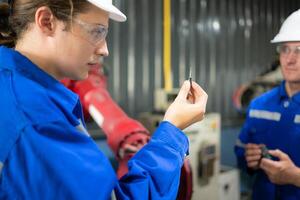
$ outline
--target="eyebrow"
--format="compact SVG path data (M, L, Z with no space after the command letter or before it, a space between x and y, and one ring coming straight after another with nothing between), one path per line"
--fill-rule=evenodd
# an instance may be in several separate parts
M107 28L110 26L99 23L86 22L86 21L79 19L82 21L91 25L103 26Z
M96 23L96 25L103 26L107 28L110 26L99 23Z

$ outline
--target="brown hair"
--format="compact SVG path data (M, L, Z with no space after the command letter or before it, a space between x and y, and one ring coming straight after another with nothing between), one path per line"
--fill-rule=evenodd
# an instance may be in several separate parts
M17 41L28 28L30 23L33 23L35 19L35 13L38 8L42 6L47 6L52 12L55 17L59 20L64 21L68 25L70 20L70 16L72 17L84 12L88 9L89 3L85 0L13 0L10 6L6 3L0 3L0 43L5 45L12 46L12 42Z

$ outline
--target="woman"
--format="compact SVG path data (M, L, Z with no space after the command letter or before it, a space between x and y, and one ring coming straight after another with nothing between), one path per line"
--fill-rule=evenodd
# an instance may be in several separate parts
M108 31L109 18L118 21L125 21L126 17L108 0L16 0L8 4L7 9L1 9L1 16L5 16L7 20L1 17L0 31L3 38L10 40L11 36L15 37L15 49L0 47L0 107L2 111L0 115L0 166L1 170L0 183L0 199L109 199L113 191L118 199L175 199L179 183L180 171L184 158L188 151L188 140L181 130L193 123L202 119L205 112L207 96L198 84L193 83L193 98L189 94L190 86L187 80L183 85L176 99L167 111L162 122L154 134L150 142L135 155L129 162L129 172L121 180L117 180L116 176L108 160L97 147L91 138L82 131L84 125L81 106L77 96L63 86L59 81L63 78L79 80L87 77L89 69L97 64L100 57L109 56L105 38Z

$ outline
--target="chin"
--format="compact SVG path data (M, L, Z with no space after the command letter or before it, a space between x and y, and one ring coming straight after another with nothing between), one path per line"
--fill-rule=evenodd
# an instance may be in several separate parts
M289 78L285 79L287 83L288 82L294 84L300 84L300 80L297 76L297 78Z
M69 79L79 81L86 79L88 77L88 73L83 73L81 74L75 74L71 76L68 77Z
M88 74L82 76L80 76L73 80L78 80L79 81L84 80L88 78Z

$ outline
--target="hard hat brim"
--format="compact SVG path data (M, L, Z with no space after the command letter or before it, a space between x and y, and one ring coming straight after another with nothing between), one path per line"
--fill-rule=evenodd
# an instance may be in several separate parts
M276 43L291 42L299 42L300 40L300 33L296 34L293 33L293 34L286 36L288 35L280 34L276 35L272 41L271 39L271 43Z
M107 0L87 0L87 1L101 9L109 13L109 18L115 21L119 22L123 22L127 20L127 19L126 15L125 15L109 1Z

